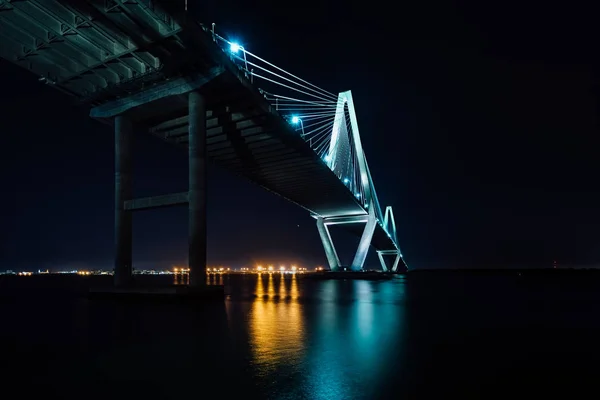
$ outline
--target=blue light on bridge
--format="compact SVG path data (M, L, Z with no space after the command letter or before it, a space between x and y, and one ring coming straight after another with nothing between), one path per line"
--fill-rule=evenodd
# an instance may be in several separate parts
M327 162L331 161L331 157L328 153L326 156L325 154L324 160Z
M356 198L360 198L361 197L360 193L356 193L355 196Z
M300 122L300 118L297 116L292 116L291 121L294 124L296 124Z
M242 47L238 44L233 42L230 45L230 51L233 53L237 53L241 48Z
M350 182L348 178L344 178L343 182L346 184L348 184Z

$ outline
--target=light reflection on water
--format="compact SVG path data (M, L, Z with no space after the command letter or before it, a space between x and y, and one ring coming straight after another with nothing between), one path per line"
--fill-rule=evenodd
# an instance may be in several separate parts
M273 274L260 274L256 281L256 299L253 303L250 312L249 321L250 345L255 362L260 366L261 375L275 373L280 364L298 363L304 351L304 324L301 307L297 301L298 295L297 278L295 274L288 277L281 275L274 278ZM265 291L264 284L265 279L267 288Z
M247 329L251 360L255 376L260 380L259 384L275 398L345 399L371 398L395 372L394 365L402 354L403 343L405 339L404 312L404 281L398 280L381 282L363 281L316 281L293 275L267 274L245 278L246 285L254 287L254 296L245 296L233 289L238 283L225 281L234 291L226 303L232 330ZM241 318L235 312L241 308L245 310L246 318ZM239 305L249 300L247 308ZM247 320L245 328L240 326Z
M403 294L404 294L403 282L341 281L332 281L321 282L322 299L316 311L318 316L313 324L315 331L307 356L309 366L306 371L312 391L310 397L316 399L330 399L375 398L376 394L395 372L396 364L401 361L402 347L405 337Z
M571 398L585 397L574 393L575 387L588 393L598 385L594 369L580 359L584 353L592 363L600 359L596 334L600 329L596 306L600 303L598 283L587 278L524 278L516 275L436 275L417 275L385 281L317 281L305 276L280 275L210 276L210 282L224 282L228 294L225 302L177 303L95 300L70 292L113 283L110 276L62 276L0 277L0 339L3 343L2 360L8 367L0 379L6 390L19 390L23 398L41 398L50 393L61 393L61 398L79 398L83 392L103 399L121 393L128 397L179 399L189 396L231 398L287 399L350 400L434 398L509 398L516 393L531 393L533 399L565 389ZM173 282L172 276L138 276L161 285Z
M224 274L218 273L207 273L206 276L206 284L209 285L224 285Z
M172 282L176 285L189 285L190 281L190 278L189 273L177 273L173 274L173 276L174 281Z
M194 382L211 388L218 382L229 382L219 387L220 398L235 398L234 392L242 392L246 398L278 399L377 399L375 392L390 382L397 381L398 365L402 365L405 331L404 282L398 280L381 282L313 280L303 275L267 273L260 275L209 274L208 284L225 284L227 300L195 304L94 301L79 297L47 295L33 278L19 280L23 285L34 282L34 301L0 302L0 314L4 317L0 338L15 345L2 353L7 364L20 366L15 371L27 370L31 361L39 366L44 385L51 385L52 390L93 391L106 398L126 385L132 396L151 398L160 392L162 398L181 398L189 394L189 385L168 386L172 382ZM149 276L158 283L185 282L188 276ZM65 389L62 376L72 376L79 386ZM60 278L74 285L85 284L89 281L69 276ZM42 394L48 387L40 386Z

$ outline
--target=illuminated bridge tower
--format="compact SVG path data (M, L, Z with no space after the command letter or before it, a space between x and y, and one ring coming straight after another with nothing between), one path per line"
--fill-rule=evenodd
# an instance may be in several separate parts
M354 212L350 213L341 212L337 214L324 217L315 215L318 230L331 271L347 270L341 264L329 231L329 226L343 224L352 231L360 235L360 241L349 270L362 271L371 244L376 248L381 265L383 271L397 271L401 261L405 265L398 243L396 232L396 226L391 206L388 206L383 214L377 197L362 145L351 90L339 94L329 145L329 150L324 159L329 167L351 192L355 199L362 207L362 212L358 214ZM384 256L395 256L392 265L388 268ZM360 231L361 225L365 228Z

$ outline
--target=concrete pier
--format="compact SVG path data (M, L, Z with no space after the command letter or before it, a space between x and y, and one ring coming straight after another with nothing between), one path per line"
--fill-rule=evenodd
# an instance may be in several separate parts
M115 118L115 231L115 251L114 280L115 286L126 286L131 282L132 274L132 212L125 209L125 202L132 199L132 122L125 116L120 115Z
M340 261L338 255L336 251L329 231L322 217L317 217L317 226L318 230L326 255L331 271L338 271L340 267Z
M189 186L188 203L189 211L188 215L189 221L189 248L188 259L190 271L190 286L196 287L205 286L206 254L206 238L207 226L206 222L207 210L207 183L206 172L207 162L206 139L206 108L204 99L200 93L194 91L189 93L189 136L188 151L189 169Z

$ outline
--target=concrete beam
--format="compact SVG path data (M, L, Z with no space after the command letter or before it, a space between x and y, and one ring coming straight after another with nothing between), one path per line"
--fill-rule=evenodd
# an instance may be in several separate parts
M133 129L131 121L124 116L118 116L115 120L115 250L114 273L114 282L116 286L126 286L131 282L132 274L132 217L131 212L125 209L124 205L132 196L132 149Z
M347 216L335 217L329 217L324 220L325 225L347 224L356 223L367 223L369 219L368 214L362 215Z
M180 192L182 193L177 193L155 196L129 200L124 202L124 209L127 210L133 211L173 206L184 205L188 203L188 192Z
M189 115L185 115L181 117L162 122L161 123L150 128L149 131L151 133L155 133L168 132L174 129L178 129L185 128L187 133L187 127L190 120ZM219 124L219 118L214 118L214 113L211 111L206 111L206 126L210 128Z
M377 225L377 220L374 214L373 207L371 207L371 211L369 213L368 220L366 224L362 235L359 243L357 251L351 266L352 271L361 271L363 267L372 239L374 233Z
M206 220L207 214L207 157L206 138L207 134L206 125L206 102L200 93L193 91L188 94L189 120L188 168L189 188L188 219L188 240L189 244L188 257L190 272L190 285L194 287L206 285L205 279L207 248L206 236L207 232L207 224Z
M387 272L387 265L385 261L384 256L391 255L395 256L394 261L391 268L388 268L393 272L397 272L401 260L404 268L406 264L403 259L402 253L398 250L378 250L377 253L383 270Z
M387 272L388 270L388 268L382 253L378 251L377 254L380 261L380 262L382 269L383 272Z
M270 130L265 130L263 127L257 126L245 129L239 129L241 137L249 136L250 130L252 134L260 134L264 132L270 132ZM207 129L207 140L210 140L212 138L224 135L224 134L229 133L224 131L223 127L216 127L218 128ZM188 144L188 137L176 134L174 135L170 135L164 138L167 139L174 139L177 144ZM246 140L247 144L249 142Z
M187 138L188 134L189 126L184 126L167 131L161 134L167 139L174 138L185 136ZM214 123L212 128L208 129L206 133L207 137L218 135L223 133L223 126L214 126ZM207 125L208 127L208 122Z
M125 98L120 99L92 108L89 115L94 118L108 118L125 113L130 110L161 99L191 92L200 88L224 72L223 67L214 67L205 75L199 74L184 78L180 78L160 84Z
M222 124L228 122L232 121L236 123L229 125L234 130L238 130L242 131L246 129L257 128L262 127L259 125L262 121L255 122L254 120L246 117L241 114L233 114L230 116L217 118L213 118L206 121L207 133L206 131L207 137L213 136L219 134L226 133ZM170 130L164 131L164 138L170 138L183 136L187 136L188 132L188 126L184 125ZM153 131L151 130L152 133L161 133L163 132Z
M325 251L329 266L331 271L335 271L339 270L340 265L340 261L327 226L324 223L323 218L317 217L317 226L320 237Z
M187 126L189 122L189 116L185 115L180 117L165 121L158 124L150 128L149 131L152 133L169 130L183 126ZM213 116L213 112L209 110L206 113L207 122Z

